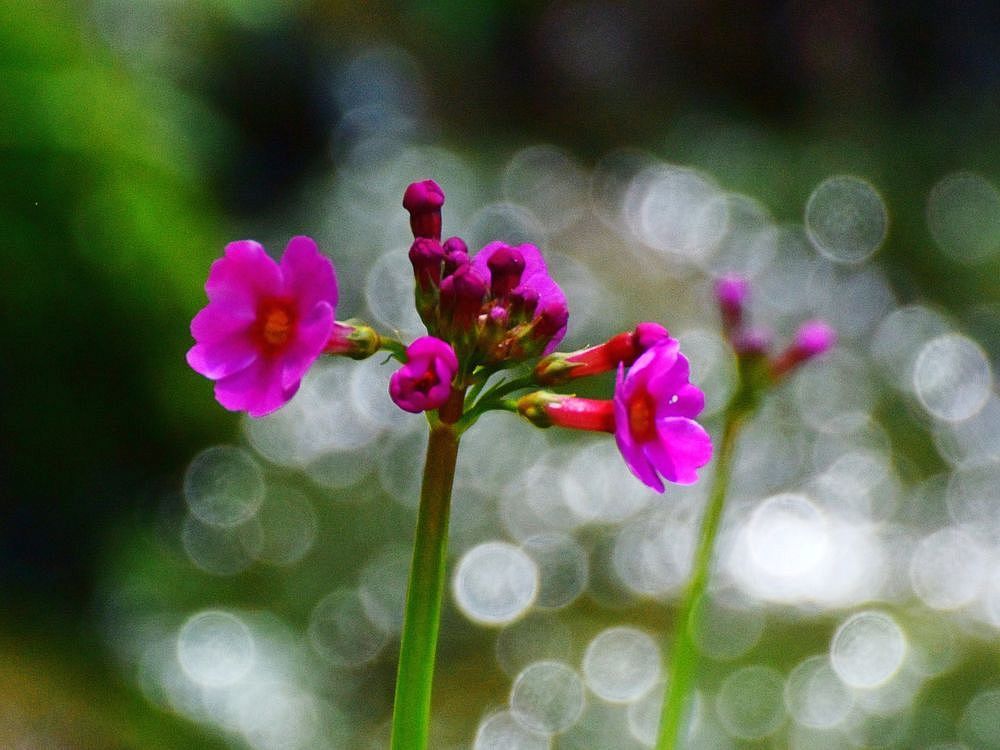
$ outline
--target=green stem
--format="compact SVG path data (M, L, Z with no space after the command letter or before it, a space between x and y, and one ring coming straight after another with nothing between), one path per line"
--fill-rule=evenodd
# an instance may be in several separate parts
M725 413L722 439L716 458L716 468L694 558L692 576L688 583L677 620L677 631L671 654L668 677L656 750L672 750L678 747L680 730L686 716L697 666L698 654L694 638L700 626L701 605L708 585L715 542L723 513L730 476L734 444L740 428L748 414L744 404L735 398Z
M434 665L445 579L449 510L460 436L453 425L437 422L431 428L426 457L401 641L393 715L391 749L396 750L423 750L427 747Z

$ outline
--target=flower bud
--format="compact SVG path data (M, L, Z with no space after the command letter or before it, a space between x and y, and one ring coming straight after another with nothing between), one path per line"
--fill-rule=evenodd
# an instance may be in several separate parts
M446 254L457 253L468 255L468 248L466 242L459 237L455 236L456 237L451 237L444 241L443 247Z
M732 345L736 354L740 356L763 356L767 354L773 344L773 337L769 330L754 327L741 329L735 332L732 339Z
M545 385L555 385L573 379L595 375L616 369L621 364L629 366L646 351L659 342L670 337L667 329L657 323L644 322L637 325L635 330L617 334L602 344L567 354L556 353L545 358L535 367L535 377L538 382Z
M824 353L835 345L837 338L837 332L823 320L813 320L802 324L796 333L792 343L772 364L771 370L773 377L780 378L806 361Z
M522 287L512 291L508 296L508 306L511 323L516 323L529 322L534 316L535 310L539 301L539 294L535 290L528 288Z
M593 431L614 432L615 428L613 405L611 401L581 398L544 391L538 391L521 397L517 402L518 412L526 419L539 427L559 426L567 428Z
M525 259L522 253L513 247L503 246L491 254L487 262L491 277L491 293L494 298L499 300L507 296L520 282L522 274L525 268Z
M411 229L415 238L421 237L440 240L441 236L441 207L444 203L445 197L441 188L432 179L410 184L405 191L402 204L405 209L410 213L410 221Z
M445 254L441 244L435 240L421 237L416 239L409 250L409 258L413 267L418 289L423 292L431 291L439 286L441 278L441 269Z
M480 313L487 291L487 283L471 264L460 266L453 274L442 280L440 294L442 318L443 324L451 330L459 332L468 332L473 328Z
M371 327L358 320L352 319L344 322L335 321L332 332L323 350L325 354L344 356L359 360L367 358L377 352L381 346L381 340L379 334Z
M743 277L736 275L725 275L717 281L715 287L715 294L720 310L725 331L730 335L742 325L745 303L749 293L749 281Z
M451 276L458 268L470 265L470 260L468 254L459 250L447 250L444 259L443 277Z

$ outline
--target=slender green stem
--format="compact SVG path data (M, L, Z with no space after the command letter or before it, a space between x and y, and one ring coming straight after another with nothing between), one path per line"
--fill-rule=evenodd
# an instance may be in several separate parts
M401 642L393 715L391 750L423 750L427 747L433 675L445 575L449 511L460 435L453 425L439 422L432 425L427 449Z
M716 457L716 468L694 558L692 576L688 583L677 620L675 641L672 647L667 685L661 717L656 750L673 750L678 747L680 730L686 717L697 666L698 654L694 640L700 624L701 607L709 579L715 542L723 513L730 476L734 443L747 414L739 400L735 400L726 411L722 439Z

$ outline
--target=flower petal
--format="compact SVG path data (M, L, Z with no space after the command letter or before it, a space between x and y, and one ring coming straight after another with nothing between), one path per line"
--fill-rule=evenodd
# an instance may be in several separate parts
M696 386L690 383L686 383L678 389L670 400L661 400L657 402L656 414L657 418L682 417L694 419L704 408L705 398L704 393Z
M210 379L215 380L227 377L248 367L258 358L259 353L252 340L244 336L237 334L223 340L206 343L198 343L189 350L186 357L188 364L198 373Z
M259 358L247 368L217 381L215 388L215 396L221 405L232 411L247 411L250 416L256 418L271 413L285 404L294 392L294 389L286 389L281 386L280 361Z
M282 370L281 381L283 388L289 388L298 383L322 352L334 329L334 315L332 307L327 302L318 302L305 318L297 323L294 342L281 354Z
M205 287L209 301L230 306L234 313L244 315L250 310L255 314L258 302L263 297L280 295L282 288L282 279L279 267L259 243L249 240L229 243L225 249L225 256L212 264Z
M690 368L686 357L678 353L671 364L664 364L649 372L646 386L656 401L668 402L673 396L678 394L683 387L689 383ZM669 361L669 357L662 357L663 362Z
M300 314L311 311L318 302L325 302L335 309L338 298L338 291L335 271L331 260L320 252L316 244L311 238L304 236L296 236L289 241L281 260L280 266L284 281L284 293L296 300Z
M199 311L192 320L190 330L193 337L198 343L210 343L224 340L239 332L246 332L256 319L256 311L252 308L229 305L223 302L212 302Z
M691 419L679 417L669 417L656 420L658 440L650 441L643 446L646 454L658 471L669 481L681 484L692 484L698 480L696 470L706 464L711 459L712 451L711 438L701 425Z

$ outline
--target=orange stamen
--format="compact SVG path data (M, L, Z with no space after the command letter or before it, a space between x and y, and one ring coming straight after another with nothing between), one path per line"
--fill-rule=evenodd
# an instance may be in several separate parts
M646 392L641 391L634 394L628 404L628 410L629 428L633 438L640 442L644 442L653 439L656 433L655 428L655 403L652 397Z
M257 322L258 341L265 350L271 353L279 351L289 342L294 328L294 317L292 311L286 302L279 300L269 300L262 303L258 311Z

